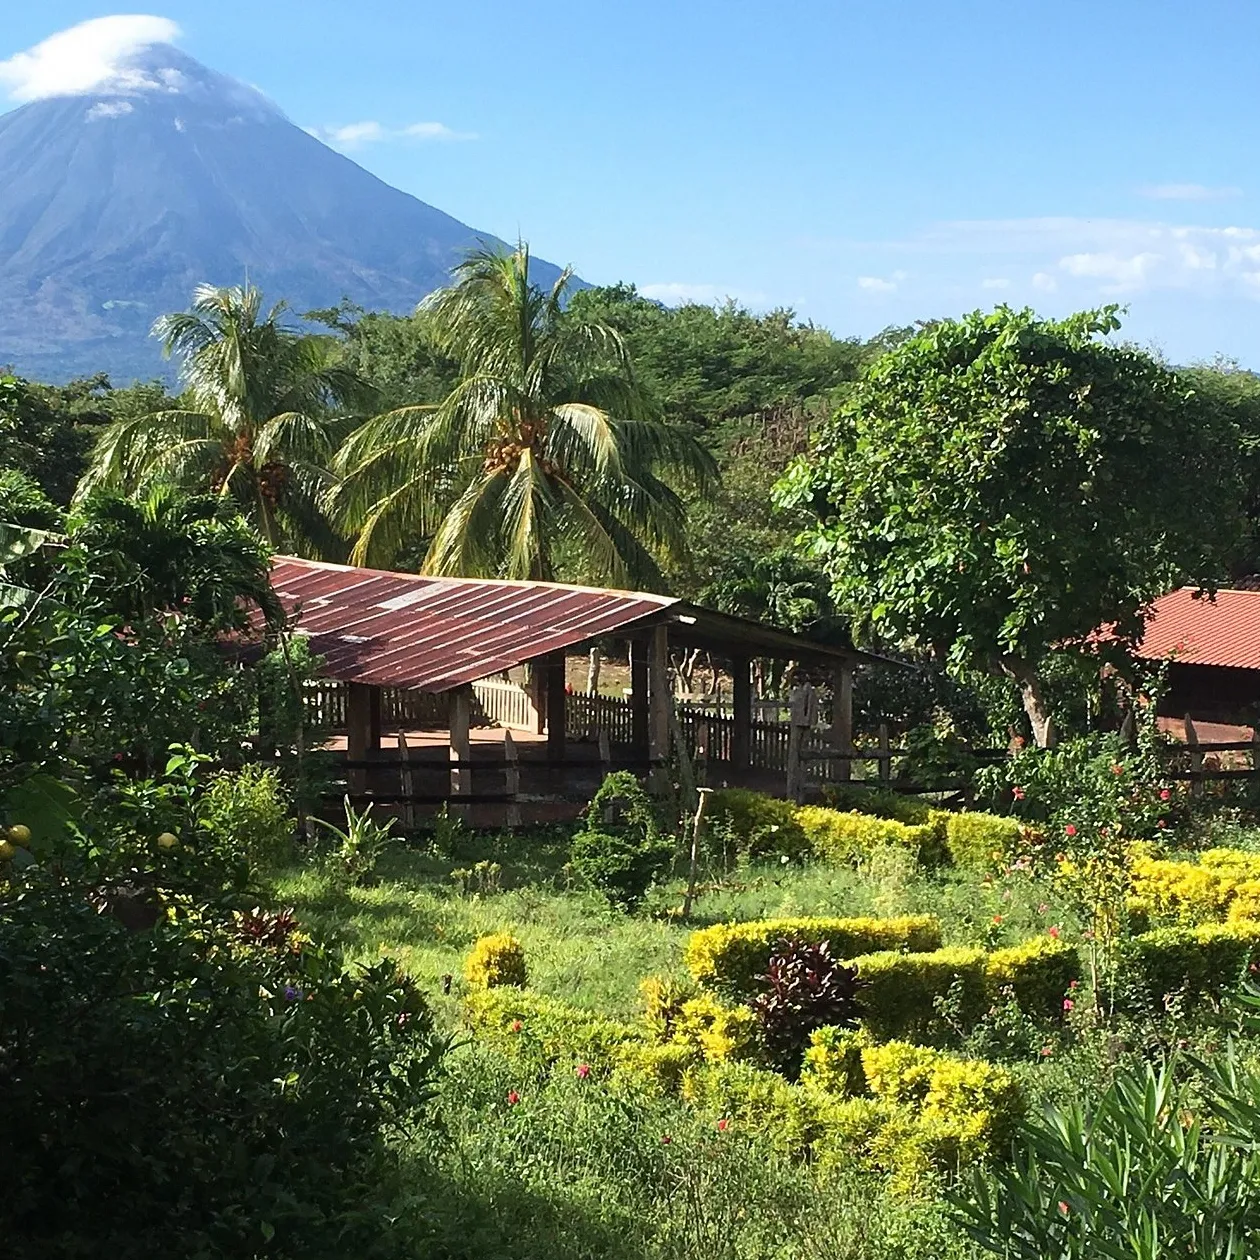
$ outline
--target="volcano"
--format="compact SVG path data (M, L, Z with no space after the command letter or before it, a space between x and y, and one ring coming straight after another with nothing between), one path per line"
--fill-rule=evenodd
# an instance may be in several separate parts
M185 309L198 282L232 286L248 277L272 301L286 299L296 312L333 305L344 296L367 308L407 312L427 293L447 283L453 266L469 248L500 241L383 182L296 125L260 91L206 67L170 44L153 44L131 53L122 75L90 94L49 96L0 115L0 363L36 379L55 382L103 371L119 382L170 375L148 330L158 314ZM560 269L538 260L537 280L550 285Z

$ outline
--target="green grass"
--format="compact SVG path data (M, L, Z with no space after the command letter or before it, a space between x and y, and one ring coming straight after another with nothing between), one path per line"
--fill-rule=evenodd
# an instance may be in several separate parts
M342 946L352 961L392 954L429 992L439 991L447 974L460 989L464 958L478 936L508 929L525 944L531 988L613 1016L635 1012L639 980L648 975L684 975L683 952L689 932L711 923L780 916L932 913L941 919L947 944L1014 944L1055 924L1067 932L1074 929L1072 915L1050 893L1022 878L987 881L952 873L923 875L895 857L864 872L818 864L767 862L725 873L707 871L690 920L678 917L685 885L678 879L653 892L642 911L633 917L611 909L596 894L572 887L565 868L566 840L546 831L465 838L456 856L445 859L413 849L394 848L382 858L374 885L352 888L310 865L283 872L273 881L276 902L293 906L304 921ZM479 861L501 866L495 889L464 891L451 877L452 870L472 868Z

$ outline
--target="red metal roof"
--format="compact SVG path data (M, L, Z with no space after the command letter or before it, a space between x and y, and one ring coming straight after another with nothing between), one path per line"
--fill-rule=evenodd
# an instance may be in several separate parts
M1155 601L1136 654L1144 658L1154 660L1172 659L1179 663L1250 669L1260 669L1260 591L1219 590L1214 598L1188 587L1175 590Z
M297 632L308 637L313 650L325 658L325 675L369 684L438 692L491 675L526 661L630 626L683 602L666 596L542 583L426 577L282 557L273 560L272 585L290 615L298 611Z

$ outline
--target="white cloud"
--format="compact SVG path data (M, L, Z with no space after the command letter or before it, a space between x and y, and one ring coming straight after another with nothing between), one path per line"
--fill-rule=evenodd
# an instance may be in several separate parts
M1065 256L1059 260L1059 267L1073 276L1093 278L1105 281L1104 292L1119 292L1142 287L1154 270L1164 260L1161 255L1150 252L1142 252L1126 258L1113 252L1086 252Z
M1141 196L1156 200L1193 201L1207 201L1227 199L1242 196L1241 188L1232 186L1212 187L1194 183L1171 183L1144 187L1138 190Z
M134 108L133 104L127 100L98 101L88 109L85 115L85 120L90 122L99 120L124 116L133 112Z
M0 84L12 101L27 102L51 97L100 93L129 94L142 91L178 90L177 72L164 71L155 76L131 65L134 55L152 44L173 42L180 36L180 27L169 19L147 15L116 15L86 21L58 33L27 50L0 62Z
M351 149L367 144L398 140L443 141L464 141L478 138L474 133L457 131L439 122L418 122L398 128L390 128L375 120L366 120L343 125L306 128L310 134L335 147Z
M1055 292L1058 288L1058 282L1054 276L1044 271L1039 271L1032 276L1032 284L1035 289L1044 292Z
M856 283L858 287L868 292L886 293L896 291L900 283L908 277L908 273L903 270L896 270L887 278L867 275L859 276Z
M1001 290L1010 287L1011 282L1008 278L1002 277L992 277L981 280L981 288L988 290Z

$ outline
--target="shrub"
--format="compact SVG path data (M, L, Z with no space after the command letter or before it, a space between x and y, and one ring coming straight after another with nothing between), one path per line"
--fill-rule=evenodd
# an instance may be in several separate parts
M1160 1010L1170 996L1178 995L1191 999L1218 1000L1237 988L1260 956L1260 922L1237 922L1226 924L1162 928L1133 937L1122 946L1121 975L1126 987L1143 1005Z
M884 789L873 789L841 784L825 784L822 789L824 804L832 810L844 812L856 812L877 817L894 820L909 826L921 825L929 822L933 809L921 799Z
M783 856L798 858L810 852L810 845L797 819L797 807L794 803L745 789L724 788L713 792L709 800L709 815L712 822L727 828L734 839L738 855L750 857Z
M513 986L524 988L527 982L527 971L525 953L521 942L506 931L478 938L465 964L465 980L470 989L486 989L498 986Z
M1020 823L1013 819L980 812L967 811L958 813L939 811L933 815L944 833L944 845L950 859L956 867L981 871L989 871L1006 868L1016 854L1021 831Z
M703 994L682 1002L672 1033L675 1042L694 1047L709 1063L750 1060L756 1057L758 1049L758 1030L756 1018L751 1010L743 1006L727 1007L710 994Z
M623 1088L642 1089L656 1097L675 1097L680 1094L686 1074L701 1063L701 1053L695 1046L676 1041L663 1044L645 1044L629 1041L617 1047L614 1053L613 1082Z
M863 1050L870 1044L868 1036L862 1030L822 1027L811 1033L800 1078L802 1084L844 1098L855 1097L869 1092L862 1061Z
M846 813L820 807L802 807L797 810L796 819L818 857L837 862L858 862L868 859L880 850L890 848L901 849L911 854L917 864L926 866L937 865L943 857L940 829L931 823L910 825L894 820L853 812Z
M684 1003L695 996L693 987L668 977L647 977L639 983L639 992L644 1008L644 1019L649 1035L657 1041L668 1041L673 1033Z
M1132 865L1134 901L1130 910L1148 920L1167 925L1191 925L1255 917L1256 893L1260 888L1260 856L1238 850L1214 849L1203 853L1197 862L1161 860L1145 854L1135 855Z
M775 941L790 937L805 943L828 942L833 956L842 959L882 950L929 950L940 947L940 923L932 916L907 916L893 919L857 918L802 918L761 920L713 926L691 934L686 947L685 962L692 976L701 985L743 1000L756 993L755 977L765 971Z
M196 805L197 826L211 836L214 847L232 857L242 859L253 869L274 866L292 855L294 827L288 796L275 769L253 764L236 771L224 772L213 777Z
M32 1256L194 1256L225 1260L243 1256L320 1257L374 1252L383 1236L394 1232L401 1172L388 1139L421 1123L441 1048L421 994L388 960L347 974L339 959L274 920L259 925L260 944L250 926L218 908L175 901L148 927L134 928L92 907L81 889L34 872L0 890L0 1120L6 1172L0 1219L6 1254Z
M633 774L623 771L608 775L587 808L584 829L574 837L571 850L571 864L576 873L614 905L630 911L639 905L650 888L668 871L673 859L674 843L660 834L651 801Z
M857 1021L856 995L860 985L856 971L832 957L828 942L808 943L788 939L775 944L765 974L755 978L762 988L750 1004L759 1026L760 1042L772 1064L793 1079L798 1075L805 1046L814 1030L825 1027L849 1027Z
M875 953L853 959L863 986L859 997L862 1025L879 1041L901 1038L926 1042L947 1040L956 1034L939 1012L940 1005L948 1001L951 1005L950 1018L955 1025L970 1024L982 1016L989 1003L986 981L986 957L983 950L974 948L952 948L923 953Z
M986 979L990 1002L997 1002L1005 991L1009 991L1021 1012L1036 1017L1054 1017L1061 1013L1063 999L1080 973L1080 957L1075 947L1047 936L1039 936L1013 947L992 951L986 961Z
M641 1029L591 1014L555 999L509 985L472 991L465 999L465 1017L478 1037L511 1057L527 1058L547 1067L557 1062L584 1063L607 1070L615 1066L624 1046L647 1043Z

